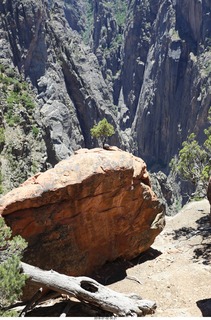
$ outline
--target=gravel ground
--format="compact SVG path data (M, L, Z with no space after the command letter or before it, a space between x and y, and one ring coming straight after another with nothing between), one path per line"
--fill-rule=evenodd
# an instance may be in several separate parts
M153 317L192 317L211 316L211 227L209 223L209 203L206 199L201 201L188 203L175 217L167 217L166 226L163 231L156 239L148 253L148 257L146 261L141 261L145 256L140 256L139 262L126 270L127 278L109 285L110 288L120 292L133 292L141 296L142 298L156 301L157 305L157 309ZM133 280L133 277L141 282Z

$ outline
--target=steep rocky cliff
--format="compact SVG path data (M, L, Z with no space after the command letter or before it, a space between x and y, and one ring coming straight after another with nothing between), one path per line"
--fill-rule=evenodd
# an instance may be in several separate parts
M147 163L150 169L168 171L168 163L186 138L188 133L195 131L199 140L203 140L203 130L207 125L207 114L211 101L210 82L211 62L211 3L207 0L117 0L113 1L105 0L37 0L5 0L0 3L0 62L3 69L1 78L10 77L10 83L6 85L1 80L0 85L1 102L0 125L1 174L2 188L4 192L15 186L36 171L43 171L54 165L60 160L66 158L79 148L97 146L97 142L90 137L90 128L104 117L115 126L116 133L109 142L142 157ZM34 107L30 109L24 106L21 99L13 103L13 107L8 107L8 101L14 90L14 80L20 82L20 95L26 94L26 89L23 89L21 83L27 83L27 92L33 99ZM27 133L23 127L24 117L30 119ZM13 120L12 124L8 119L8 109ZM19 115L21 121L14 120L14 115ZM10 165L11 155L15 170ZM8 76L8 68L13 75ZM29 147L23 148L24 142ZM20 111L24 107L23 115Z
M1 65L6 69L13 69L13 78L16 82L17 73L31 85L35 102L32 116L36 118L37 126L40 131L41 138L40 144L37 140L38 148L42 145L45 158L43 165L37 164L37 171L45 169L70 155L75 150L85 146L93 147L96 141L91 141L90 130L94 123L105 117L116 126L112 98L103 79L97 60L90 48L84 45L79 35L71 27L71 7L62 2L30 1L7 1L0 5L1 16L0 21L1 34L0 53ZM12 143L19 149L18 144L23 145L26 138L24 131L18 136L17 132L21 127L16 118L11 125L7 120L6 115L8 107L8 96L14 92L14 88L10 86L5 92L5 102L2 106L2 116L1 120L2 134L6 138L2 146L1 160L2 164L2 177L4 191L9 189L13 186L8 183L8 177L14 175L13 169L8 166L9 157L7 136L10 136L10 131L14 132ZM13 104L11 114L18 113L22 119L20 112L21 101ZM21 174L24 169L14 160L15 165L20 171L15 173L18 177L18 183L24 180ZM21 154L22 160L28 163L26 151ZM118 129L116 135L110 142L117 145ZM25 169L26 175L31 175L28 165ZM79 2L74 9L81 7ZM15 150L11 153L17 158ZM74 28L80 28L74 23Z
M211 100L210 73L210 58L211 54L210 47L210 36L211 32L210 15L211 4L207 1L194 1L164 1L159 8L152 30L151 43L148 53L144 75L143 83L132 127L132 132L133 140L136 144L137 152L143 154L149 165L164 167L169 162L170 158L178 149L181 146L181 142L186 139L188 133L193 132L197 133L200 140L204 129L202 128L206 125L207 115Z
M118 120L125 140L130 135L129 146L130 150L144 157L150 167L154 169L166 169L171 158L177 151L190 132L198 133L198 139L203 139L203 128L208 125L206 121L208 111L211 101L210 78L211 67L210 63L211 5L209 1L188 0L184 1L170 1L136 0L129 1L123 30L119 27L118 31L122 38L119 55L113 64L115 68L110 67L110 73L114 76L113 85L114 90L113 95L114 102L118 105ZM101 16L98 8L98 15L104 23L102 29L107 25L108 16ZM98 48L106 55L103 44L97 40ZM120 60L118 77L116 73L116 60ZM94 25L95 29L99 27L100 23ZM105 1L100 1L101 5L105 5ZM108 45L107 51L113 47ZM99 61L104 69L104 64Z

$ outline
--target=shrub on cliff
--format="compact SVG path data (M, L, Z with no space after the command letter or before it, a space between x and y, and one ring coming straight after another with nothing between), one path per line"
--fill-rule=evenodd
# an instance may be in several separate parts
M23 250L26 248L27 244L24 239L19 236L11 237L11 229L5 224L4 219L0 216L0 316L14 316L15 314L14 312L6 311L7 307L14 303L20 296L22 292L22 287L25 285L26 275L20 273L20 261L22 254Z
M196 188L200 183L202 186L202 188L205 192L207 185L208 181L211 174L211 107L208 114L208 121L210 125L204 131L206 138L203 144L201 145L195 140L196 136L193 132L188 136L187 140L183 142L182 147L178 154L172 159L170 163L170 168L171 166L173 172L175 173L181 178L194 184Z
M114 129L113 125L111 125L104 117L104 119L100 121L97 125L94 125L90 132L92 136L98 139L99 138L103 145L103 147L106 141L106 138L112 136L114 133Z

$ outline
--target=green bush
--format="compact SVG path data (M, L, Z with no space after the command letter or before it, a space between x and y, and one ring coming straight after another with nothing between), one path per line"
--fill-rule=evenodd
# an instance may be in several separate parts
M14 68L6 68L5 71L6 75L11 78L14 78L16 73L16 72Z
M19 92L14 91L10 92L10 93L7 98L7 103L10 109L12 109L14 105L15 104L19 104L20 102L20 94L18 93Z
M39 128L35 126L32 126L32 132L35 138L36 137L37 137L39 133Z
M10 110L6 113L5 117L7 124L11 127L12 127L20 123L21 119L20 120L20 116L13 114L14 113Z
M211 125L207 129L203 130L206 136L206 139L202 145L201 145L195 140L196 136L193 132L188 136L187 140L183 142L182 147L178 154L171 160L170 165L172 171L181 178L192 183L197 187L198 184L201 183L204 190L206 189L209 177L211 174ZM211 109L210 107L208 115L208 123L211 124Z
M5 129L2 127L0 127L0 145L4 144L5 142Z
M109 124L107 120L104 117L104 119L100 121L97 125L94 125L90 132L92 136L98 139L99 138L104 146L106 139L106 138L112 136L114 133L114 129L113 125Z
M28 92L23 91L21 90L21 86L19 82L16 82L14 85L13 91L10 92L7 97L7 102L8 110L5 115L5 117L6 121L9 126L14 126L15 124L19 124L21 120L19 115L15 114L14 110L19 106L21 106L27 109L29 114L33 108L34 110L35 105L32 99L28 93Z
M13 87L13 91L16 92L20 92L21 90L21 85L19 81L14 81Z
M5 67L1 62L0 64L0 71L1 73L5 72Z
M5 84L3 84L2 89L2 90L5 94L7 91L7 85Z
M21 102L24 106L25 107L28 109L33 109L35 106L34 102L33 102L31 97L30 96L27 92L23 92L21 96L20 94L20 104Z
M20 273L20 260L22 256L23 250L26 248L27 244L25 240L19 236L11 237L12 233L10 228L6 225L4 219L0 216L0 316L10 316L15 314L5 310L20 297L22 293L22 289L25 283L26 279L26 275Z

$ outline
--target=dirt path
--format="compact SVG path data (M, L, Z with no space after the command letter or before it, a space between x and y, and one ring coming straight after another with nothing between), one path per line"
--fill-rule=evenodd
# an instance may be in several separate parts
M116 291L125 292L133 292L147 299L156 301L157 305L157 310L153 317L176 317L180 316L189 317L211 316L211 230L208 216L209 208L209 204L207 200L203 200L198 202L188 203L175 217L167 217L167 222L164 231L159 235L149 251L148 255L151 259L144 262L140 260L139 263L126 270L127 276L130 277L112 284L108 286ZM144 257L140 255L140 259ZM141 284L136 281L139 280Z

